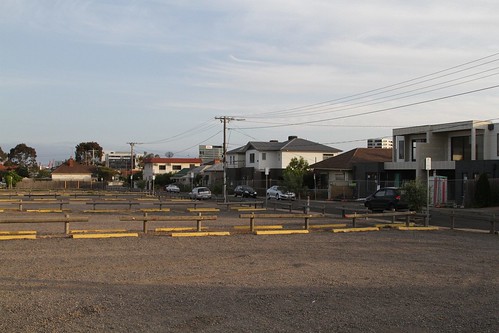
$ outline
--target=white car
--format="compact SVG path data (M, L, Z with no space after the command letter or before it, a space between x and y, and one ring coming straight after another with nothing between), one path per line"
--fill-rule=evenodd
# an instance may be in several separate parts
M198 200L207 199L211 199L211 197L212 195L210 190L206 187L195 187L197 188L193 188L191 192L189 193L189 197L192 199Z
M173 184L168 184L170 185L165 186L165 190L168 192L178 193L180 192L180 188L177 185Z
M274 198L278 200L282 199L289 200L295 200L296 196L295 193L289 191L286 187L282 186L278 186L277 185L270 187L266 192L267 198L270 199Z

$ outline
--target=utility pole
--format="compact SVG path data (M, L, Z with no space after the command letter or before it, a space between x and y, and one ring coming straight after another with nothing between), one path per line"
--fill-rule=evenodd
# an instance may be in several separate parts
M134 152L134 146L142 143L134 142L128 142L126 143L130 145L130 167L130 190L132 190L133 186L133 178L134 160L134 156L133 158Z
M225 116L219 116L221 117L216 117L214 118L220 120L223 124L223 161L222 159L223 167L223 187L224 203L228 202L227 201L227 170L226 172L227 164L226 156L227 152L227 124L231 121L242 121L245 119L237 119L233 117Z

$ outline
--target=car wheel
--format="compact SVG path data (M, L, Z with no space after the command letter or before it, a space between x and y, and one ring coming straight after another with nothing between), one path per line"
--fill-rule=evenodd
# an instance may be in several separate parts
M276 194L276 200L279 200L280 198L279 194Z
M393 203L390 203L388 206L388 210L391 211L395 211L395 207Z

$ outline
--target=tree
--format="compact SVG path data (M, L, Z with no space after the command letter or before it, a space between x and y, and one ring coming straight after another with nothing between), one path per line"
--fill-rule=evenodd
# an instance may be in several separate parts
M424 183L420 181L416 180L412 180L407 182L402 186L403 194L403 200L409 205L409 209L417 212L421 212L423 207L426 207L427 201L427 189Z
M16 183L21 182L23 177L19 176L15 171L8 171L10 172L6 172L3 176L3 178L8 188L10 188L15 187Z
M156 175L155 181L155 185L161 187L163 187L171 183L171 176L173 176L173 173L169 172L171 173L159 174L161 175Z
M119 173L117 170L110 168L102 166L97 169L97 178L100 180L108 181L112 181L114 176L115 176Z
M34 148L30 147L23 143L22 143L11 149L9 155L8 153L9 162L22 168L24 168L30 171L35 171L37 168L36 156L37 157L36 151Z
M292 191L296 192L298 194L302 192L304 185L304 175L309 171L309 165L307 161L302 157L298 158L292 158L289 164L286 168L283 173L283 177L285 185Z
M8 157L7 152L6 154L0 146L0 162L2 162L6 161Z
M491 189L487 174L484 173L479 176L475 186L474 205L478 207L486 207L490 205L491 201Z
M82 142L75 147L75 161L82 164L88 165L95 164L95 160L100 161L103 155L103 148L96 142Z

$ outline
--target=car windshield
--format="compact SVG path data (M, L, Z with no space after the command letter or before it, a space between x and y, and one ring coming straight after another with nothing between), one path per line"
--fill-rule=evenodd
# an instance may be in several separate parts
M282 192L285 193L289 191L286 187L279 187L276 189Z
M200 188L199 187L198 192L209 192L209 189L207 188Z

